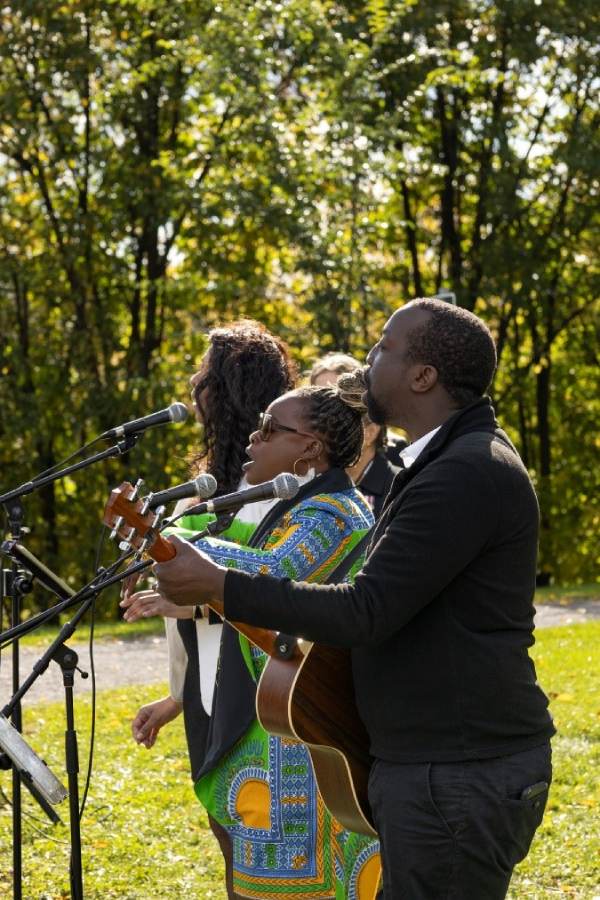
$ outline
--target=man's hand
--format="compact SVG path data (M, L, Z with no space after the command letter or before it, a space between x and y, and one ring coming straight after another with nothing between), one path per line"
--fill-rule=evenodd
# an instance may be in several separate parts
M226 569L213 563L208 556L200 551L190 543L175 536L168 538L175 548L177 554L173 559L153 566L158 590L167 600L179 606L190 606L207 603L214 607L222 607L224 584Z
M171 603L162 594L155 590L148 589L125 595L118 605L124 610L123 617L124 621L131 623L147 617L160 616L171 618L193 618L194 607L181 606Z
M154 745L159 731L166 724L174 719L181 713L182 707L180 703L169 696L141 707L132 723L132 735L138 744L143 744L148 750Z

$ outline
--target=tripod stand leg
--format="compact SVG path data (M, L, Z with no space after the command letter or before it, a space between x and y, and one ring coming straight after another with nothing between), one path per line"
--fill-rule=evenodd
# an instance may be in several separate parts
M13 767L12 784L12 816L13 838L13 896L14 900L21 900L22 896L22 856L21 852L22 840L21 799L21 779L16 767Z
M71 851L70 866L71 900L83 900L83 890L78 780L79 766L78 757L77 734L75 729L73 696L74 674L79 658L73 649L62 644L53 652L53 658L61 667L63 674L63 681L65 690L66 714L65 748L69 798Z

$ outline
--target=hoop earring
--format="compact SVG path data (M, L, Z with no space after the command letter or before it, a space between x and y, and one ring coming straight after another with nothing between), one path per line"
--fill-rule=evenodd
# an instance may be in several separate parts
M299 478L302 478L307 476L309 472L310 468L310 463L305 459L300 457L294 462L292 470L294 475ZM302 474L297 471L297 465L303 462L306 466L306 470Z

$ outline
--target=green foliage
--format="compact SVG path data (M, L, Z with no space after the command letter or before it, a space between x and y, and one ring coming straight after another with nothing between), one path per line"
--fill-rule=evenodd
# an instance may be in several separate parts
M112 0L18 0L0 10L0 332L0 464L3 491L44 470L104 429L188 395L187 381L204 349L206 328L242 315L258 318L286 339L302 365L329 348L365 355L392 309L409 298L448 288L487 320L497 339L502 363L492 391L497 409L536 480L542 511L542 570L554 581L589 579L594 569L598 520L591 499L599 487L593 426L599 414L596 240L600 178L594 52L599 38L590 0L575 5L523 2L476 3L291 0L226 0L222 3ZM184 478L193 432L172 428L146 434L129 457L94 467L27 499L30 547L77 586L91 576L101 508L110 486L141 474L154 489Z

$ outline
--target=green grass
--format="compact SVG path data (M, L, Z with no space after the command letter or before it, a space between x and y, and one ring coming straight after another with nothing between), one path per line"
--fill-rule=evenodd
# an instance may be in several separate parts
M104 621L96 623L94 629L95 638L104 640L117 639L131 639L164 634L164 625L162 617L154 617L129 624L123 621ZM46 646L55 638L58 632L58 626L55 621L51 624L45 625L28 634L21 639L21 646ZM85 618L78 626L72 640L81 643L88 643L90 632L89 622ZM60 621L60 625L69 620L64 615Z
M536 589L535 603L557 603L561 605L568 605L577 601L596 600L600 600L600 584L595 583L559 587L557 586L550 586Z
M92 784L82 825L82 846L85 900L153 900L157 898L211 898L225 900L220 852L207 826L206 816L193 794L181 717L164 730L152 751L136 746L130 734L130 720L141 704L165 695L165 685L102 692L99 696L98 723ZM56 808L66 825L52 826L27 792L23 790L23 896L29 900L61 900L70 896L68 871L69 859L68 800ZM25 711L25 733L27 740L65 784L63 751L64 713L62 704L45 704ZM10 796L10 773L0 771L0 785L5 796L0 796L0 896L11 896L11 809L5 799ZM81 770L80 787L82 791L87 755L90 705L88 699L78 699L76 713Z
M551 701L551 710L558 733L553 742L554 777L546 813L528 856L515 873L508 897L512 900L550 900L554 898L576 898L580 900L595 900L600 897L600 791L598 777L600 758L599 746L600 730L600 671L598 649L600 642L600 620L584 624L540 630L533 651L539 680Z
M225 900L219 850L206 825L206 819L192 792L181 719L166 728L151 752L135 746L130 736L129 723L139 705L164 694L164 685L101 692L99 702L95 769L86 813L82 825L85 900L153 900L157 898L211 898ZM596 778L600 724L597 653L600 636L600 621L539 631L534 653L540 681L551 698L551 707L560 735L553 741L555 774L546 815L529 855L516 871L508 897L512 900L551 900L555 898L600 899L600 871L598 866L599 796ZM27 900L57 900L68 897L68 827L51 825L24 791L23 894ZM64 717L62 703L25 708L25 733L31 745L65 782L63 751ZM11 896L11 822L9 773L0 771L0 896ZM76 711L81 767L85 768L89 722L89 701L78 698ZM68 804L59 806L61 816L68 820Z

